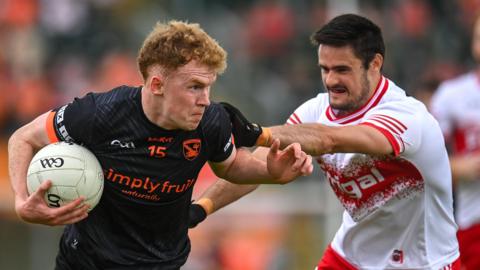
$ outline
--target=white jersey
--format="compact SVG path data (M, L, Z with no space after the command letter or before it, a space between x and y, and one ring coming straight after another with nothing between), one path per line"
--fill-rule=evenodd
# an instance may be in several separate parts
M368 125L382 132L392 145L395 155L377 156L355 153L343 153L327 154L317 157L319 163L336 195L345 209L342 223L331 244L332 248L346 260L354 266L361 269L432 269L437 270L459 258L458 244L456 238L457 227L454 221L450 166L441 131L436 121L421 102L406 96L405 92L383 76L373 96L362 108L351 114L343 117L337 117L334 110L329 106L328 94L322 93L301 105L287 120L287 124L310 123L321 123L329 126Z
M469 154L480 151L480 85L479 78L472 72L442 83L436 92L432 99L431 108L433 114L438 120L446 139L452 147L452 153L458 155ZM456 200L456 221L461 229L466 229L472 225L480 223L480 179L477 181L463 181L458 183L455 188Z

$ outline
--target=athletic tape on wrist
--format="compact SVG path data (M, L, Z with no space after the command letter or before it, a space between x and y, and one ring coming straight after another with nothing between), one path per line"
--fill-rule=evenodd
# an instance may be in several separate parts
M272 137L272 136L270 128L264 127L263 129L262 127L262 132L258 139L257 138L256 145L259 146L264 146L268 147L271 145Z
M212 200L208 198L202 198L197 201L193 202L197 204L198 204L203 207L207 215L213 213L214 209L214 205Z

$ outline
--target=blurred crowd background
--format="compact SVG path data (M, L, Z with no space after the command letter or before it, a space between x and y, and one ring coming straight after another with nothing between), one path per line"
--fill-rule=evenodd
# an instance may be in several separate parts
M343 13L355 13L367 16L382 27L387 48L384 74L411 94L426 102L441 81L459 74L471 67L470 44L472 24L480 8L478 0L264 0L0 0L0 269L52 269L61 229L22 223L15 215L13 198L7 172L7 141L12 132L38 115L86 93L106 91L118 85L138 85L142 83L136 64L136 54L144 39L156 22L174 19L198 23L228 51L228 69L218 80L212 91L212 100L231 102L240 108L248 118L264 125L283 123L294 109L303 102L323 91L315 48L310 43L309 36L333 16ZM284 186L266 186L215 214L197 228L190 231L193 244L191 256L183 269L206 270L229 270L312 269L331 239L341 217L341 210L316 169L315 175ZM215 179L207 167L195 188L197 194Z

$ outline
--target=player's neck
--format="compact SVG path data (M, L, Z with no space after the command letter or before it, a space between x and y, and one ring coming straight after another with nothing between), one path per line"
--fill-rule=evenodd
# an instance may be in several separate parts
M166 122L166 117L162 114L161 109L163 107L156 102L156 98L149 90L146 86L143 86L141 92L141 101L142 109L147 119L152 123L162 128L167 129L171 129Z

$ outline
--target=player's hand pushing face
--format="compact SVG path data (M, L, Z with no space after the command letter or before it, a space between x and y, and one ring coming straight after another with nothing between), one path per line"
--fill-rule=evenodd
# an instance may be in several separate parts
M309 175L313 172L312 157L301 150L300 144L296 143L291 144L282 150L280 150L280 142L277 138L271 146L267 158L267 165L269 173L275 178L276 178L278 183L287 183L295 179L296 177Z
M41 184L37 191L31 195L24 201L19 201L17 198L16 205L16 212L21 219L28 222L53 226L70 224L75 223L87 217L87 213L89 206L85 204L81 205L85 199L81 198L77 199L63 206L56 208L52 208L47 205L44 199L45 194L51 185L51 181L46 181Z

